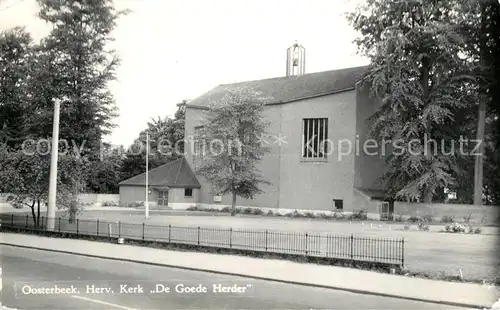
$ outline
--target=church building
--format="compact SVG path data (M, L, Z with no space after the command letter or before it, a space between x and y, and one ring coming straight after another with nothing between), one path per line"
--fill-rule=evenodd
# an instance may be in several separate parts
M346 213L365 210L370 218L380 218L382 211L385 215L392 208L392 204L382 203L384 195L383 186L378 180L384 170L384 163L377 148L366 149L365 142L370 123L369 119L380 106L380 101L370 97L367 89L360 86L358 82L367 67L356 67L313 73L305 73L305 48L295 43L287 51L286 76L238 83L220 85L186 104L185 138L194 137L203 130L200 117L208 110L209 101L216 101L230 88L249 87L260 92L263 96L272 98L266 105L265 116L270 123L268 130L268 146L271 150L258 166L264 177L272 185L261 185L263 193L252 199L237 198L237 207L256 207L265 211L288 213L296 210L309 212L342 211ZM209 183L203 181L201 177L197 176L201 187L194 189L193 205L209 207L223 207L231 205L231 196L218 196ZM193 171L201 158L199 154L186 146L186 161Z

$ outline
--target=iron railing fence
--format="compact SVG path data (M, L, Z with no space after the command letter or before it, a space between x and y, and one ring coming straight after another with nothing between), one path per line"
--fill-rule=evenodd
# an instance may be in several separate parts
M169 225L134 224L120 221L114 222L100 220L78 219L71 221L66 218L54 218L54 231L74 234L150 241L154 241L183 244L273 253L302 255L309 256L391 264L404 266L404 238L397 239L353 236L355 235L336 235L320 233L305 233L264 230L229 229L196 227L184 227ZM46 230L48 221L47 217L40 217L39 225L35 225L33 217L28 215L0 214L2 227L18 228L32 230Z

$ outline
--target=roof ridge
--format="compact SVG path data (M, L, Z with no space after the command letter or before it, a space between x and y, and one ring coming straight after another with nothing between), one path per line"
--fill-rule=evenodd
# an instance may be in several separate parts
M174 184L177 184L179 175L181 171L184 161L185 160L181 160L181 162L178 169L175 180L174 179ZM183 159L184 159L184 157L180 158Z
M237 82L220 84L212 89L213 90L221 86L224 86L240 84L252 82L262 81L266 81L282 79L293 79L293 78L297 79L306 76L310 76L316 74L321 74L329 72L333 72L347 70L352 70L367 67L367 65L362 65L364 66L347 67L329 70L325 70L321 71L308 73L300 75L292 76L282 76L269 78L259 79L248 80Z

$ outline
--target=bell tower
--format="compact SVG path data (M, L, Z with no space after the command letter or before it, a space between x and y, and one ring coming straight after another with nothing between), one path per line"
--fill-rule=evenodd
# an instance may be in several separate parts
M286 76L295 76L305 74L305 48L297 43L295 40L295 43L287 49L286 73Z

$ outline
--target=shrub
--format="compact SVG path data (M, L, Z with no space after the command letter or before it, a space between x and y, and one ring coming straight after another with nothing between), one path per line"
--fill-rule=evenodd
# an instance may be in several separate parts
M446 233L447 232L451 232L452 228L451 229L451 225L446 225L445 228Z
M481 228L476 228L474 231L475 234L481 234L482 231Z
M453 223L453 218L450 216L444 216L441 218L441 222L444 223Z
M365 210L361 210L353 213L351 219L356 220L366 220L367 218L367 214Z
M425 215L424 215L422 219L424 222L431 223L433 222L433 216L429 214Z
M468 214L468 215L463 217L465 223L469 223L471 218L472 214Z
M404 228L405 230L409 230L411 226L409 225L405 225Z
M243 208L241 212L243 214L252 214L253 211L252 208L246 207L248 208Z
M146 205L145 204L144 202L136 202L128 204L128 207L135 208L141 207Z
M420 217L416 216L412 216L410 217L409 217L407 221L411 223L417 223L422 221L422 219Z
M102 203L102 206L114 206L116 207L120 205L120 203L115 201L106 201Z
M251 208L252 210L251 214L256 215L263 215L264 213L265 212L258 208Z
M419 230L422 231L429 231L429 226L424 224L424 222L419 222L418 227Z
M196 206L191 206L187 208L186 211L197 211L200 209Z
M404 220L404 219L403 215L399 214L398 214L394 217L394 221L397 222L403 222Z
M333 219L345 219L346 217L344 213L340 211L334 211L333 215L329 217L331 217Z
M466 226L462 224L458 223L453 223L450 227L450 232L455 233L462 233L466 231Z
M224 208L220 209L220 212L224 212L227 213L231 212L231 207L222 207ZM237 211L238 213L238 208Z
M335 212L333 215L329 215L324 213L320 213L319 215L318 213L318 217L322 219L334 219L335 217Z
M303 217L304 215L300 213L296 210L292 213L292 217L296 217L295 218L299 217Z
M272 216L275 215L272 210L269 210L266 215L268 216Z
M314 213L310 212L306 212L304 215L304 217L309 218L314 218L316 217Z

